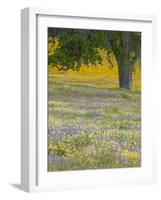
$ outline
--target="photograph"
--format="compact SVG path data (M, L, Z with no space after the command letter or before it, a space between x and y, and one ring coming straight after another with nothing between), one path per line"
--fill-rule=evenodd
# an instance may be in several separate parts
M61 171L103 169L130 168L141 167L142 150L141 139L141 44L141 32L135 32L123 30L103 30L53 27L48 27L47 31L48 57L48 62L46 66L48 73L48 95L48 121L47 125L48 143L48 158L47 160L48 172Z

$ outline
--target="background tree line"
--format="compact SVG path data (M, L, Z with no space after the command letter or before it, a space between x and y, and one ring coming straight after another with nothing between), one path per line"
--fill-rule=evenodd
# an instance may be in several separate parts
M79 71L81 64L91 65L102 64L102 59L99 52L99 49L105 49L107 53L106 58L112 67L112 63L111 56L112 52L114 54L118 64L119 78L119 84L120 88L125 88L131 90L132 88L132 73L134 66L137 61L141 61L141 32L114 31L94 30L73 29L52 28L48 28L48 41L52 40L54 46L56 42L54 38L57 38L59 42L58 46L52 53L48 55L48 64L52 64L54 66L59 70L66 70L70 69Z

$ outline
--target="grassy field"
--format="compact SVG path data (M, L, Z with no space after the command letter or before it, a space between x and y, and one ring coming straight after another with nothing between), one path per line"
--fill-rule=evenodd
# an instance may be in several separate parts
M93 66L89 67L84 65L82 66L81 67L79 72L74 71L70 70L63 72L62 71L58 72L55 68L51 67L50 66L48 71L49 73L48 81L50 82L54 81L58 83L63 83L88 86L99 88L103 88L107 89L112 88L119 88L118 66L114 61L114 66L113 68L107 67L108 64L103 65ZM139 65L140 64L136 64L135 69L133 72L132 90L135 91L141 91L141 69Z
M52 73L49 68L48 89L48 171L74 170L110 168L135 167L140 167L141 163L141 111L140 76L136 72L134 78L139 81L134 81L133 91L130 91L118 89L118 82L115 74L107 77L107 73L92 72L88 73L81 71L78 73Z

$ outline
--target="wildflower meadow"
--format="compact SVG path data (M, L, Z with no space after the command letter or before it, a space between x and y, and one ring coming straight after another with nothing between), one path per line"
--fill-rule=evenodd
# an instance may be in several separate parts
M132 82L130 88L120 87L119 80L119 71L117 59L114 52L112 58L113 66L108 66L110 62L106 57L106 50L99 48L99 53L104 63L93 63L88 64L81 62L79 69L70 68L68 69L59 69L52 63L54 59L61 60L60 55L52 58L48 66L48 171L82 170L89 169L99 169L141 167L141 65L138 59L132 71ZM56 50L60 48L67 41L61 39L65 35L60 34L60 37L56 36L50 37L48 42L49 50L49 55L57 55ZM74 44L72 38L68 38L73 46ZM52 44L52 38L56 38L56 42ZM78 44L82 42L78 37L72 36L78 38ZM57 64L58 66L63 65L62 62ZM65 48L61 51L66 52ZM65 55L62 52L64 60ZM74 46L73 51L75 51Z

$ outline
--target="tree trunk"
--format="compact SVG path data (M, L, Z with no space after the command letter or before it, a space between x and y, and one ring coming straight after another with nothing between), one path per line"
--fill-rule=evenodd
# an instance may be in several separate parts
M120 88L124 88L130 90L132 89L132 68L129 64L129 66L119 66L119 84Z
M130 63L130 61L128 57L130 49L130 33L128 32L122 32L122 49L123 53L122 57L119 58L119 80L120 88L124 88L130 90L132 89L132 67Z

